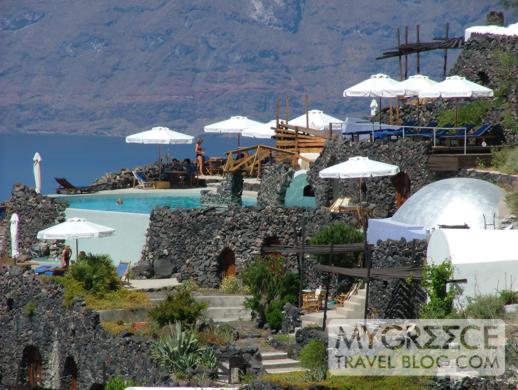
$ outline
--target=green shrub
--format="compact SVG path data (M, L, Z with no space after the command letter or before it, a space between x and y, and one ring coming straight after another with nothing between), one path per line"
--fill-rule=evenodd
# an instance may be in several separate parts
M492 101L486 100L479 100L458 106L458 110L454 108L443 111L438 114L438 126L442 127L455 125L460 127L471 125L477 126L483 123L486 113L491 109L493 104ZM456 120L456 116L458 115L457 123Z
M311 237L310 242L313 245L336 244L343 244L360 243L364 241L363 233L352 227L342 222L338 222L333 224L325 226L320 232ZM334 265L342 267L350 267L354 265L358 262L358 256L350 253L344 254L335 254L333 258ZM331 256L327 254L323 254L319 255L315 255L318 261L322 264L327 265L331 265Z
M90 291L94 293L101 294L111 291L118 290L121 286L121 281L117 274L114 266L110 257L106 255L96 255L88 254L87 256L80 259L75 263L71 265L67 276L71 277L80 283L85 290Z
M204 309L206 309L206 304L196 301L188 288L183 287L179 287L169 294L166 299L149 312L149 317L160 326L178 322L189 325L194 324L201 315Z
M501 297L495 294L489 294L487 295L481 295L474 298L468 298L468 303L466 307L463 311L463 315L467 318L484 319L492 319L503 318L505 313L504 308L504 302Z
M518 188L516 188L512 193L508 194L506 198L507 204L508 204L511 211L514 215L518 215Z
M24 314L29 317L32 317L35 311L36 307L36 306L32 300L30 300L24 307Z
M193 329L189 328L182 330L181 322L177 322L174 331L172 328L170 334L154 343L151 350L151 357L156 361L173 376L179 379L191 378L199 371L214 372L217 364L217 359L212 349L201 347Z
M242 274L243 282L250 290L252 297L247 299L245 302L246 307L256 312L261 322L268 322L271 328L276 329L280 329L282 314L282 307L288 302L296 305L298 301L298 290L300 281L297 274L286 271L284 258L268 256L262 258L258 258L249 264ZM269 319L274 323L269 323Z
M503 148L497 151L492 152L492 165L499 171L509 174L518 174L518 147L512 147L510 148Z
M422 283L423 288L426 290L429 301L420 307L420 318L440 319L448 317L453 312L453 302L460 292L455 286L447 290L447 280L452 279L454 270L451 261L447 261L436 265L428 265L424 267L424 273Z
M327 351L326 346L321 340L311 340L301 351L298 357L300 361L301 366L308 369L307 376L307 380L323 380L326 378L327 370Z
M109 379L106 383L104 387L105 390L123 390L131 386L135 386L135 382L131 379L129 379L125 380L124 378L116 376Z
M504 305L506 305L518 303L518 293L509 289L506 289L499 292L499 296Z

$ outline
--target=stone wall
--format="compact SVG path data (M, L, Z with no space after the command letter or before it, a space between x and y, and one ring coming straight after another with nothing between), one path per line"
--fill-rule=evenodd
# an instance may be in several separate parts
M227 173L217 189L216 193L212 192L209 190L202 190L200 193L200 202L202 206L241 206L242 202L242 195L244 183L241 171L239 171L234 173Z
M219 285L223 272L224 255L234 256L238 274L245 264L260 254L263 244L273 244L294 245L299 229L305 223L307 237L319 230L325 225L338 220L348 221L349 216L332 214L323 210L295 208L277 208L269 207L263 208L248 207L244 208L230 208L223 211L212 209L172 210L165 208L158 208L152 212L145 245L140 262L133 270L142 277L167 277L177 273L180 280L194 279L200 286L215 287ZM287 262L291 269L295 269L296 258L290 257Z
M399 309L395 311L402 314L407 313L406 318L413 317L408 314L417 313L418 305L424 300L425 296L418 282L413 282L409 288L414 292L412 300L408 300L409 294L399 288L397 292L395 289L400 282L399 280L387 281L379 281L375 280L370 283L369 300L369 310L374 317L384 318L388 307L403 307L407 309ZM403 239L399 241L391 240L379 241L372 253L372 268L389 268L405 266L421 266L425 264L427 243L423 241L416 240L409 242Z
M63 202L59 202L52 198L44 196L35 192L33 188L20 184L16 184L13 188L11 198L5 203L6 207L6 223L9 224L10 217L13 213L17 213L19 217L18 231L19 243L19 251L21 256L37 257L43 255L48 254L49 248L49 243L40 241L36 237L38 231L64 221L65 218L64 211L67 205ZM10 254L10 230L6 228L4 237L0 240L5 243L3 255Z
M487 171L476 169L463 169L458 172L457 177L463 177L483 180L494 184L506 190L511 190L518 187L518 175L512 175L494 171Z
M316 161L308 173L308 182L313 187L317 202L321 206L329 206L332 200L340 196L351 197L353 202L357 202L359 198L359 181L355 179L338 180L334 179L321 179L318 175L320 170L347 160L349 157L362 156L375 160L399 166L400 170L409 176L411 183L411 195L434 180L434 175L429 169L427 164L431 146L429 142L417 141L406 138L393 141L359 142L352 143L339 139L328 141L321 155ZM367 202L376 205L376 216L385 217L392 214L395 209L395 200L396 190L389 177L366 178L367 194Z
M294 170L288 166L281 164L269 164L263 166L263 175L262 175L260 187L257 198L257 206L262 207L270 206L273 207L283 207L285 199L286 192L293 178Z
M112 376L121 376L134 379L136 383L148 385L163 383L166 378L149 356L150 342L129 335L113 337L100 327L98 315L87 309L80 301L69 308L63 307L63 290L61 286L52 282L42 282L30 271L23 273L21 268L1 266L0 274L0 387L27 383L26 371L23 367L23 356L31 346L38 350L42 360L42 387L53 389L67 389L66 381L71 379L66 375L65 361L73 359L77 369L78 389L89 389L92 384L102 384Z

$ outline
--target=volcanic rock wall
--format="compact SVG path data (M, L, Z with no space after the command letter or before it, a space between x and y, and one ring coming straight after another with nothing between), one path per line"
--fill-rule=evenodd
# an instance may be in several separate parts
M338 220L349 221L349 216L332 214L326 211L313 209L270 207L262 208L247 207L243 208L230 208L224 211L219 211L212 209L172 210L165 208L158 208L152 212L145 245L140 263L132 270L144 277L167 277L177 273L180 280L194 279L200 286L215 287L219 285L226 264L235 262L238 274L246 263L261 254L261 247L266 244L294 245L301 226L305 224L307 237L320 230L323 226ZM290 256L287 260L290 268L295 269L296 259Z
M284 205L286 192L293 178L294 173L293 169L282 164L268 164L263 167L263 174L261 180L260 188L258 192L257 201L257 206L262 207L270 206L273 207L283 207Z
M134 379L136 383L148 385L162 383L163 376L159 369L152 361L149 355L150 342L137 338L121 336L113 337L100 327L98 315L84 307L83 303L75 303L70 309L63 306L63 288L56 283L40 281L32 272L23 272L21 268L1 266L0 274L0 387L27 383L27 364L38 355L41 357L42 368L40 385L44 388L59 389L68 389L75 369L77 376L78 389L89 389L92 384L104 384L106 380L115 375Z
M359 202L359 181L354 179L339 180L335 179L321 179L318 175L320 170L347 160L349 157L362 156L375 160L399 166L400 170L408 175L411 183L411 194L433 181L434 177L427 164L429 155L431 151L431 146L429 142L414 141L408 138L395 141L358 142L352 143L339 139L329 140L321 155L316 161L308 173L308 182L313 187L317 201L320 206L329 206L332 200L340 196L351 197L353 202ZM384 217L394 212L395 206L396 189L389 177L365 178L367 189L367 202L376 205L376 216Z
M47 249L47 244L36 239L38 231L64 221L65 217L64 212L66 204L55 200L37 193L30 187L20 184L16 184L13 188L11 198L5 203L7 212L4 223L9 223L10 218L13 213L17 213L19 217L18 232L18 239L19 243L18 247L20 254L35 257L42 255ZM6 229L4 235L0 241L5 242L4 248L0 248L1 255L10 254L10 230Z
M408 282L399 280L385 281L374 280L370 283L369 300L369 310L374 317L387 318L417 318L418 308L419 304L425 301L426 296L418 281L409 282L404 288L398 288L398 284ZM373 251L371 259L373 268L392 268L406 266L421 266L425 265L427 242L416 240L408 242L402 238L400 241L390 240L382 241L378 241L377 245ZM391 315L387 315L390 310Z

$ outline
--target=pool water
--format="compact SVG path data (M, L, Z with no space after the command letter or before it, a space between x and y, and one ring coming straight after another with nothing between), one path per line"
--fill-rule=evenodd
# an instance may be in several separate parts
M194 194L186 196L143 194L113 194L109 195L78 195L57 197L55 198L65 200L69 203L69 208L90 210L107 211L149 214L154 208L167 206L173 209L186 208L200 208L200 198L199 194ZM243 206L255 206L256 200L252 198L242 198ZM122 203L117 201L122 199Z

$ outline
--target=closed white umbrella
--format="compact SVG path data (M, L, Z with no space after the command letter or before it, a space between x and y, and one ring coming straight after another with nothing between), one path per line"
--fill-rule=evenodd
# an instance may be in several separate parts
M457 98L455 99L464 98L473 98L492 97L494 94L493 90L468 80L464 77L460 76L450 76L443 81L436 84L427 89L423 90L418 94L419 98ZM456 125L458 121L458 109L457 104L458 100L456 100Z
M19 218L17 213L13 213L11 216L10 221L10 225L11 247L11 256L14 260L15 259L19 256L18 245L18 230Z
M306 127L307 122L309 122L309 128L319 130L329 130L329 123L335 123L342 124L345 122L342 120L327 114L320 110L309 110L307 118L305 114L287 122L291 125L303 127Z
M356 156L350 158L344 162L324 169L319 172L319 178L333 178L337 179L358 178L360 179L360 205L362 200L361 189L361 183L363 178L386 176L391 176L397 174L400 170L398 166L393 165L373 160L371 160L367 157ZM369 284L371 263L366 257L367 275L366 300L364 316L367 319L367 306L369 290ZM366 229L367 231L366 221L363 221L364 233L365 255L367 258L367 244Z
M93 223L81 218L69 218L67 221L40 231L37 234L37 238L45 240L68 239L76 239L76 260L78 253L78 239L99 238L111 236L116 231L113 228Z
M245 116L233 116L228 119L223 121L204 126L204 132L211 133L226 133L237 134L237 142L239 148L240 142L240 136L245 129L249 129L254 127L263 125L263 123L250 119Z
M35 183L35 192L37 193L41 193L41 170L40 165L42 160L40 154L36 152L33 158L33 171Z

